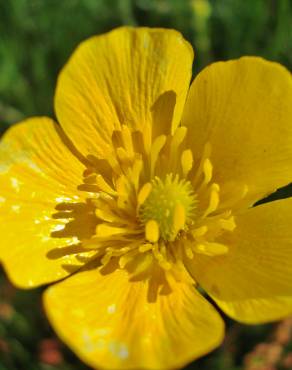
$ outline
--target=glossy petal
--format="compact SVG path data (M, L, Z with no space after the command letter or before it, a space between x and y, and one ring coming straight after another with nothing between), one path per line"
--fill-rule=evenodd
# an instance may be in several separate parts
M292 198L265 204L251 209L236 217L237 228L232 232L227 232L221 238L219 242L229 246L229 253L221 257L196 256L188 266L192 274L207 292L226 313L237 320L244 322L257 323L278 319L292 313L292 230L291 226Z
M229 202L234 189L248 185L248 191L243 205L249 206L278 188L288 184L292 181L292 82L291 75L285 68L278 64L254 57L245 57L238 60L215 63L203 70L192 84L187 101L182 122L189 127L189 145L194 148L194 153L202 153L205 143L209 142L212 147L211 161L214 167L214 181L219 183L221 187L221 197Z
M58 119L66 133L78 149L85 155L100 155L104 156L109 147L113 130L120 128L121 124L127 125L133 129L141 129L145 136L151 136L152 123L159 121L159 126L155 124L153 129L154 133L161 130L161 125L166 126L177 126L181 118L182 111L190 81L193 52L191 47L177 31L157 29L123 27L100 36L94 37L82 43L77 49L61 73L58 81L55 100L55 107Z
M232 301L221 301L216 298L216 302L223 311L232 318L243 323L248 324L262 324L273 321L280 320L284 318L292 315L292 297L274 296L276 297L244 300Z
M129 282L126 270L117 270L107 275L102 275L95 269L89 271L81 272L49 288L45 294L45 307L49 318L53 326L62 339L90 366L97 368L114 369L169 369L178 368L198 357L208 352L221 343L223 332L223 321L212 306L190 285L178 283L169 295L158 295L157 301L150 303L147 299L148 284L144 281Z
M70 272L62 266L65 265L74 271L82 264L74 255L64 256L61 249L66 247L67 253L76 251L76 237L57 237L64 227L65 221L54 217L57 212L55 208L57 205L83 201L82 194L75 189L82 179L82 174L84 167L70 151L63 142L63 138L57 125L48 118L33 118L16 125L7 132L0 144L1 161L0 172L0 214L2 221L0 225L1 242L0 249L0 257L7 272L14 284L23 287L30 287L50 282L67 276ZM53 254L58 254L59 259Z

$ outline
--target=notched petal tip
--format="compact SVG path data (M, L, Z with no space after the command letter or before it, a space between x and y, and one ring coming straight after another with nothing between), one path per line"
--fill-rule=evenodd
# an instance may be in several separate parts
M170 125L174 129L179 124L192 72L193 51L190 45L178 31L168 29L121 27L103 35L95 36L81 43L75 51L59 75L55 97L55 107L57 116L65 132L85 158L89 155L101 155L111 144L111 137L114 130L119 130L122 125L127 125L130 129L143 131L151 136L151 131L158 130L157 115L161 118L165 125ZM159 108L160 112L156 111L153 118L153 108L160 98ZM165 109L166 103L169 109Z

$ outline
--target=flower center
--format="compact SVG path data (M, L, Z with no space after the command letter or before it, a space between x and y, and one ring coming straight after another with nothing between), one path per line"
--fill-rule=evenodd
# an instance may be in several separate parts
M196 199L190 182L186 180L180 180L178 175L168 174L164 181L157 177L154 178L151 183L147 183L142 189L140 193L140 198L142 198L140 210L139 214L141 222L145 225L145 229L146 239L151 242L156 242L160 237L166 241L173 241L181 230L185 230L190 222L191 223L195 208L196 203Z

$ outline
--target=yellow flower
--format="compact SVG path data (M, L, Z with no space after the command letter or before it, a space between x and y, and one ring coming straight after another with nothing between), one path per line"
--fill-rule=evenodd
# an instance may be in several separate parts
M292 181L292 86L290 73L279 65L253 56L213 64L201 72L189 88L193 55L193 50L178 32L171 30L139 28L120 28L107 34L89 39L80 45L60 74L55 97L55 109L60 126L48 118L31 118L11 128L2 139L0 173L1 261L11 280L19 287L28 288L68 278L48 288L44 296L45 307L50 320L60 337L90 366L111 369L161 369L178 368L213 349L221 343L224 332L223 319L200 292L205 291L227 315L241 322L258 323L278 319L292 313L292 232L291 223L292 199L281 200L251 208L258 200Z

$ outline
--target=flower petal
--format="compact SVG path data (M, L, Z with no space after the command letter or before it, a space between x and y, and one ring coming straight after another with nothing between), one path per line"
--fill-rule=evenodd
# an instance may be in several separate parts
M193 53L191 46L184 40L181 34L173 30L123 27L103 35L90 38L79 46L61 73L58 81L55 100L55 108L58 119L66 133L78 149L85 155L102 155L106 151L111 140L113 130L120 128L121 124L129 125L133 130L142 129L145 135L151 135L152 123L159 119L160 123L175 127L179 123L191 76ZM169 112L174 109L173 117L169 117ZM162 129L159 127L153 127L153 131Z
M215 63L203 70L194 81L191 86L182 121L189 129L189 145L195 149L194 153L202 153L204 145L209 142L212 148L211 161L214 167L214 181L219 183L222 197L227 199L235 188L247 186L248 192L245 198L244 206L249 206L279 188L290 183L292 179L292 83L291 74L281 65L255 57L244 57L238 60Z
M172 292L166 295L159 295L154 303L147 300L148 283L144 281L129 282L128 273L124 270L117 270L106 275L101 275L96 268L84 272L80 272L62 282L48 288L45 294L45 306L49 319L60 336L88 365L96 368L117 369L164 369L177 368L210 351L221 343L223 332L223 321L213 307L190 285L178 283Z
M263 298L257 299L241 300L229 302L216 299L216 302L223 311L232 318L243 323L250 324L259 324L279 320L292 315L292 297L275 296L270 298L264 299Z
M0 258L9 276L16 285L23 287L31 287L60 279L69 274L68 268L74 271L83 264L74 256L78 248L76 239L71 236L62 238L59 234L64 227L66 220L55 218L57 211L55 207L59 204L79 203L82 199L82 194L75 189L82 179L82 173L85 168L70 151L63 142L59 127L51 120L47 118L32 118L14 126L5 134L0 145L1 162L0 167L0 233L1 237ZM66 255L71 251L71 256L65 256L61 251L66 247Z
M265 204L252 208L236 217L237 226L233 232L226 232L219 241L229 247L229 253L223 256L212 257L197 255L188 266L190 272L206 291L227 314L236 319L243 322L258 323L278 319L292 313L292 231L291 226L292 198Z

